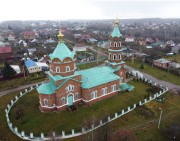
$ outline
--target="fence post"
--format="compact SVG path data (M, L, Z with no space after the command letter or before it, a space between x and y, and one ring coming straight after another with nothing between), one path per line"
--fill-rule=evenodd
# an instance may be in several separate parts
M144 99L146 104L147 100L147 99Z
M27 89L25 89L25 92L27 92Z
M117 112L116 114L115 112L115 118L119 117L118 116Z
M83 126L82 131L82 133L85 132L85 128Z
M14 130L17 134L18 131L18 128L16 127L15 126Z
M15 96L16 101L19 99L17 98L19 97Z
M134 108L136 108L136 104L134 104Z
M22 96L22 92L20 92L20 96Z
M33 133L30 133L30 138L33 138Z
M41 139L44 139L44 133L41 133Z
M142 103L143 102L139 101L139 105L142 105Z
M8 110L6 109L5 108L5 113L8 114Z
M128 111L130 111L130 107L128 107Z
M123 116L124 113L124 108L121 113L122 113Z
M33 86L31 86L31 90L33 90Z
M110 121L110 117L108 117L108 121Z
M62 131L62 137L66 136L65 135L65 131Z
M102 120L100 120L100 125L102 125Z
M10 105L8 103L7 108L8 106L8 112L10 109Z
M74 135L74 129L72 129L72 135Z
M14 103L12 99L11 101L11 105L15 104Z
M91 128L94 129L94 124L93 125L92 123Z
M38 87L38 84L36 84L36 87Z
M22 131L21 134L22 137L26 136L25 135L24 131Z

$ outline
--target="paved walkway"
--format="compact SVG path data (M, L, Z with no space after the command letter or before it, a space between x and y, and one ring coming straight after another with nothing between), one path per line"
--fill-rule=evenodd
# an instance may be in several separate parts
M38 84L43 83L41 82L36 83L38 82L35 83L26 85L20 86L19 87L10 89L0 92L0 97L7 94L17 91L22 90L20 89L25 89L35 85Z
M170 89L180 90L180 86L176 85L166 81L160 80L150 75L142 72L140 73L143 73L144 76L149 79L157 83L167 87ZM130 71L135 70L135 69L131 67L126 65L126 68Z

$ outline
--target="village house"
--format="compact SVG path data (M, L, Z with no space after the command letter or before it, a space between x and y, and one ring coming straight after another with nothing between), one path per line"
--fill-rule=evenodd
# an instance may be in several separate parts
M172 47L171 48L171 52L175 53L179 53L180 51L180 44L178 44Z
M9 46L5 47L0 47L0 58L2 59L6 59L12 57L13 53L12 50L13 49Z
M154 66L155 66L166 69L167 68L169 67L171 62L163 58L156 60L153 61Z
M61 111L66 109L70 109L74 106L82 103L85 105L90 105L118 94L122 91L126 90L130 91L134 89L134 87L126 83L125 84L126 74L126 69L124 66L125 62L122 61L122 57L121 53L122 53L121 47L122 35L119 30L118 25L118 19L115 23L115 27L110 37L110 45L108 51L108 60L104 62L107 64L103 66L94 67L89 69L77 71L76 63L77 61L76 54L67 47L63 41L63 35L60 30L60 32L58 36L59 42L53 53L46 57L49 62L50 66L50 71L47 72L47 78L46 82L40 85L37 89L39 96L40 110L44 112L55 111Z
M23 32L23 38L26 39L31 40L35 39L35 32L33 31L27 31Z

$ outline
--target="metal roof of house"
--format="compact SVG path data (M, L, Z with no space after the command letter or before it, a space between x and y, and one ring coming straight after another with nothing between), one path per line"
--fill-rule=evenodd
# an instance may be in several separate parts
M69 48L63 43L65 42L59 42L59 43L53 53L49 55L50 59L53 60L55 58L57 58L61 60L62 62L65 58L69 57L73 60L75 53L69 50Z
M11 53L12 53L12 48L10 47L0 47L0 54Z
M113 70L112 68L107 66L102 66L104 67L95 67L90 69L79 71L80 75L81 73L82 79L82 88L90 88L100 85L113 81L118 80L121 78L112 72L114 72L114 68Z
M36 62L32 61L34 60L28 59L25 61L25 66L28 68L32 67L37 66Z
M160 59L154 61L156 62L163 63L167 63L171 62L163 58Z

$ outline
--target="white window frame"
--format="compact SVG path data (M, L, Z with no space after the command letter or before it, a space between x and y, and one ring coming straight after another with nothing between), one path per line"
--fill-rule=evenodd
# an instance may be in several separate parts
M115 92L116 90L116 84L112 85L111 86L111 92Z
M68 66L66 66L66 72L70 72L70 67Z
M101 90L102 95L108 94L107 93L107 87L103 88Z
M93 91L91 93L91 99L96 99L97 97L97 90Z
M60 69L57 65L56 68L56 73L60 73Z
M48 103L48 99L44 99L43 102L44 100L44 106L48 107L49 106Z

